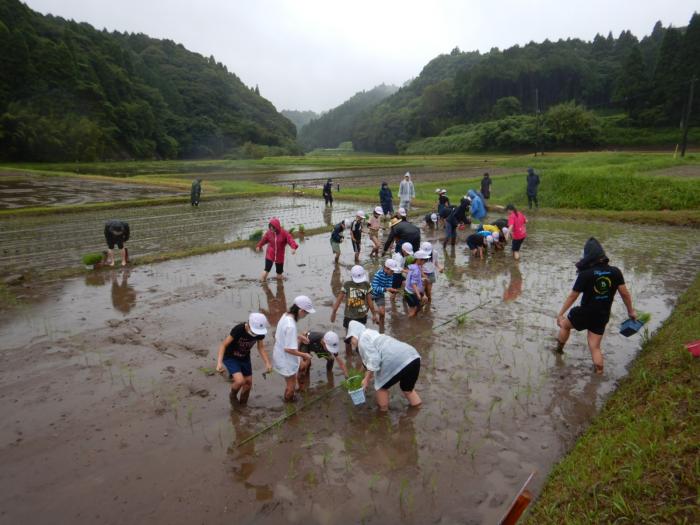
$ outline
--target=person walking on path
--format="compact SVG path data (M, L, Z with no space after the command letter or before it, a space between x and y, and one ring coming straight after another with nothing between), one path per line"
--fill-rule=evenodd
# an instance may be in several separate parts
M363 210L357 210L356 217L351 226L351 238L355 261L356 265L359 263L361 247L362 230L363 224L365 218L365 214Z
M505 210L509 211L508 222L508 234L512 240L511 246L514 259L519 262L520 256L520 251L522 244L527 236L526 228L527 218L522 212L519 212L513 204L508 204Z
M231 383L230 401L246 404L253 384L252 369L250 354L252 347L256 345L268 373L273 369L264 345L264 338L267 333L268 321L262 313L250 313L248 322L238 324L231 329L230 333L222 342L219 347L216 370L221 373L227 370Z
M529 167L527 170L527 190L526 188L528 199L529 207L531 210L534 202L535 208L538 208L538 199L537 197L540 180L539 175L535 172L533 168Z
M121 260L122 266L126 266L128 262L128 250L125 245L130 236L130 228L127 222L113 219L105 222L104 233L108 248L107 255L106 265L111 266L115 264L113 251L115 246L121 251Z
M291 253L294 255L298 246L290 233L282 228L279 218L273 217L268 224L268 230L257 244L256 251L260 252L263 246L268 245L265 257L265 266L261 277L261 281L265 282L274 262L276 270L276 275L277 279L282 279L284 266L285 254L285 249L288 244L291 248Z
M197 178L192 182L191 189L191 206L198 207L200 201L201 191L202 191L201 186L202 178Z
M293 402L297 380L297 375L302 360L306 361L310 360L310 355L299 351L298 347L297 322L308 314L315 312L312 302L307 296L296 296L293 304L281 318L276 328L273 355L273 369L285 378L284 400Z
M483 176L480 187L481 189L481 193L486 201L490 199L490 195L492 183L492 179L487 171Z
M375 207L372 215L368 221L369 236L373 246L370 257L377 257L381 246L379 238L379 234L381 227L381 218L383 215L383 210L381 206Z
M393 205L393 194L386 181L383 181L379 192L379 198L381 206L383 210L384 215L388 217L394 214Z
M595 238L591 237L585 244L583 258L576 263L578 275L572 289L557 315L557 324L559 328L557 339L557 351L561 353L570 336L571 328L578 331L587 330L587 341L596 374L602 374L604 370L604 363L601 348L601 341L610 316L610 311L616 292L620 294L630 319L636 319L637 315L632 303L631 295L626 286L622 272L616 267L609 265L609 260L600 244ZM580 305L570 309L580 294L583 295Z
M380 411L387 411L389 407L389 389L398 382L403 394L413 408L421 405L422 401L415 389L415 385L419 376L421 359L419 354L415 348L390 336L382 334L375 330L368 329L360 323L352 321L349 326L345 342L358 351L361 360L366 370L362 383L363 389L369 387L369 382L373 379L376 392L376 401Z
M404 175L404 180L400 184L399 191L400 207L404 208L407 212L411 210L410 209L411 202L415 197L415 191L413 182L411 180L410 172L406 172Z
M323 195L325 202L325 206L333 206L332 185L332 179L329 177L323 187Z

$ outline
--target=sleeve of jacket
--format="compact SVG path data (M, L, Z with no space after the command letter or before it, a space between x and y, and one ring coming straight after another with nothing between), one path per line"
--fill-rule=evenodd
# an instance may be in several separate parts
M298 245L294 239L292 235L292 234L287 231L286 232L286 238L287 242L291 248L295 250L298 249Z
M270 241L270 233L268 230L263 236L257 244L255 249L259 249L261 248Z
M389 248L391 244L394 240L395 234L395 228L391 228L387 239L384 246L383 251L386 252Z

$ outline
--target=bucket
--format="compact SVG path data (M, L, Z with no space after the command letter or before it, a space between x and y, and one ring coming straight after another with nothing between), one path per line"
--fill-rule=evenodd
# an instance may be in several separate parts
M688 351L695 357L700 357L700 340L699 340L692 342L688 343L684 343Z
M349 391L348 392L354 404L355 405L359 405L364 403L365 401L365 395L364 390L365 389L361 388L360 389Z
M620 326L620 332L622 336L628 337L638 332L644 324L636 319L626 319Z

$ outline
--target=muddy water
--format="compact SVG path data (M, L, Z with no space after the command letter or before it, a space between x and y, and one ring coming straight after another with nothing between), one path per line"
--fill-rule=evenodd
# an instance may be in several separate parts
M575 278L574 265L588 236L596 235L625 275L638 309L652 313L651 329L658 327L700 265L698 232L594 223L532 220L519 266L503 253L472 262L461 246L443 258L447 271L438 278L433 308L410 323L400 302L390 308L385 332L415 345L423 359L418 388L425 406L412 411L394 390L389 415L377 415L371 402L355 409L346 394L339 390L242 448L236 444L285 414L282 377L261 377L262 360L253 352L254 387L248 408L230 410L224 379L206 375L198 368L214 366L217 346L234 323L258 308L277 318L298 293L311 295L318 312L300 322L300 328L343 330L329 321L334 287L348 277L352 259L347 244L338 271L333 271L327 235L307 239L287 263L288 281L265 287L254 281L262 267L262 256L247 249L185 259L132 270L90 274L45 291L44 300L1 322L0 451L1 522L8 523L91 522L242 523L494 523L531 470L538 470L534 489L538 492L551 466L572 444L622 376L640 346L640 335L625 340L615 329L625 312L618 298L604 342L606 374L593 376L584 336L574 335L563 357L551 354L556 312ZM321 360L313 362L309 400L340 383L338 370L328 378ZM488 301L461 325L439 326L457 314Z
M115 201L176 195L183 193L163 188L106 182L84 179L74 179L63 177L41 177L26 175L19 177L13 175L5 176L0 173L0 209L8 209L41 206L70 205L94 202Z
M329 225L355 213L358 204L336 202L334 208L326 208L321 199L274 197L276 198L227 199L204 203L195 209L188 204L181 204L99 211L65 215L58 218L45 216L0 220L0 269L7 273L76 267L85 253L106 250L103 231L105 220L118 217L130 223L131 238L127 245L132 258L155 253L171 251L247 238L255 230L265 228L268 218L276 215L288 229L302 224L307 228Z

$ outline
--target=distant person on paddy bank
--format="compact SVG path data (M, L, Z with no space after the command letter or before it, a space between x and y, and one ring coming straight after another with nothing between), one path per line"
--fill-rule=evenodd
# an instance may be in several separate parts
M330 177L324 185L323 190L323 195L325 202L325 206L333 206L332 185L332 180Z
M404 180L400 184L399 191L400 207L405 209L408 213L410 210L411 202L415 197L415 191L413 182L411 180L411 176L409 171L404 174Z
M279 219L273 217L268 224L268 230L261 239L256 246L256 251L261 251L263 246L268 245L265 257L265 267L260 280L265 282L269 273L274 263L276 269L277 279L282 279L283 275L285 255L285 249L288 244L291 248L291 253L295 254L298 246L290 233L282 228Z
M121 252L121 256L122 266L126 266L128 262L128 251L125 244L129 239L130 235L130 228L127 222L119 220L110 220L105 223L104 233L108 248L107 253L107 259L106 264L109 266L114 266L114 255L113 251L116 246Z

